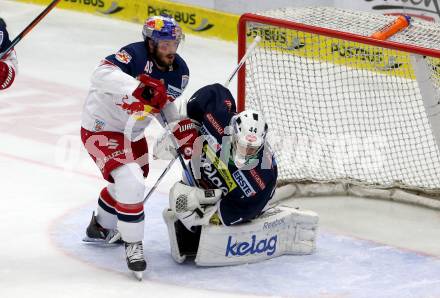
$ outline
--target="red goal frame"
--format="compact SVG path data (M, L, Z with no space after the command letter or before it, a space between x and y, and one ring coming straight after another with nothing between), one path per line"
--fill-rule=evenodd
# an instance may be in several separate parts
M374 39L370 37L329 29L313 26L303 24L249 13L245 13L240 17L238 25L238 63L246 52L246 39L247 23L252 22L271 25L311 33L322 35L327 37L338 38L343 40L352 41L385 48L413 53L416 54L438 58L440 58L440 51L432 49L389 41L385 41ZM244 111L245 105L245 82L246 68L244 64L238 72L237 99L237 108L238 112Z

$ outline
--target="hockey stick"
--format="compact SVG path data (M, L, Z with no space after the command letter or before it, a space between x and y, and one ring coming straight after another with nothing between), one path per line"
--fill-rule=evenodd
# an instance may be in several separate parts
M27 26L12 42L10 46L2 53L0 53L0 60L8 54L10 50L28 34L45 16L62 0L54 0Z
M147 195L145 197L143 203L145 203L149 198L155 190L167 172L169 171L176 160L177 158L177 156L171 160L167 166L163 171L161 175L159 176L154 185L149 191Z
M236 67L227 80L224 84L224 88L225 86L227 89L232 80L243 65L246 61L250 55L254 50L258 44L261 40L261 36L257 35L252 43L248 48L245 54L240 61Z
M243 65L245 63L249 56L254 50L258 44L261 40L261 36L257 36L247 50L245 54L240 61L227 80L224 84L224 87L228 88L229 85L239 70ZM176 155L176 158L172 159L159 177L158 179L147 195L144 200L144 202L148 199L161 181L165 175L169 170L175 161L177 157ZM176 146L177 145L173 136L169 136L174 140L174 146ZM184 171L188 171L188 170L185 163ZM189 172L185 172L185 174L190 174ZM170 133L169 129L168 128L168 133ZM162 113L161 111L161 115L162 117ZM161 118L165 118L164 116ZM189 178L188 181L190 181ZM174 147L177 148L179 147ZM192 174L191 177L192 179Z

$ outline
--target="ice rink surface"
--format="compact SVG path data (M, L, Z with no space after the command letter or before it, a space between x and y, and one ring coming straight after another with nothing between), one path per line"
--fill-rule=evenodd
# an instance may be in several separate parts
M81 242L99 191L105 184L96 167L82 148L79 136L81 108L87 93L91 73L102 58L116 51L124 45L141 39L141 25L105 19L101 17L61 10L55 10L16 47L21 70L12 88L0 94L0 166L1 192L0 297L208 297L440 297L440 212L395 203L355 198L329 198L297 199L287 203L317 211L320 215L321 227L317 253L310 256L286 256L257 264L219 268L198 268L191 264L177 265L171 260L165 226L161 218L161 211L166 205L169 186L180 177L179 166L175 165L146 206L147 224L145 240L146 255L149 266L142 282L136 282L126 270L122 248L116 247L107 249L92 247ZM215 82L223 83L236 63L236 47L232 43L203 39L188 35L180 53L188 63L191 74L190 82L183 96L187 98L200 87ZM12 37L16 36L43 8L0 0L0 16L6 20ZM166 164L162 161L152 161L150 174L146 181L147 185L152 186ZM160 134L158 127L154 126L146 130L150 139ZM235 95L234 82L231 88Z

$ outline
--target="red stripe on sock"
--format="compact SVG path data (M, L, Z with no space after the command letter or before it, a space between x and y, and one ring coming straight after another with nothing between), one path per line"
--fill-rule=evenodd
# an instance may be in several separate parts
M100 198L108 205L112 207L115 207L117 203L115 199L110 195L107 189L107 187L104 187L101 192L100 194Z
M144 208L143 203L131 204L123 204L118 202L115 207L115 208L117 211L118 212L126 214L138 214L142 212L143 212Z

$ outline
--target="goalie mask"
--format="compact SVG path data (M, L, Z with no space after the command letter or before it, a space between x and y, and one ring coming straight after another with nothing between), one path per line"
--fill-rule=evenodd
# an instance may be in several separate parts
M232 128L232 156L234 161L237 166L248 164L249 160L257 158L258 154L264 146L265 143L268 126L262 114L256 111L248 110L240 113L232 117L230 124Z

